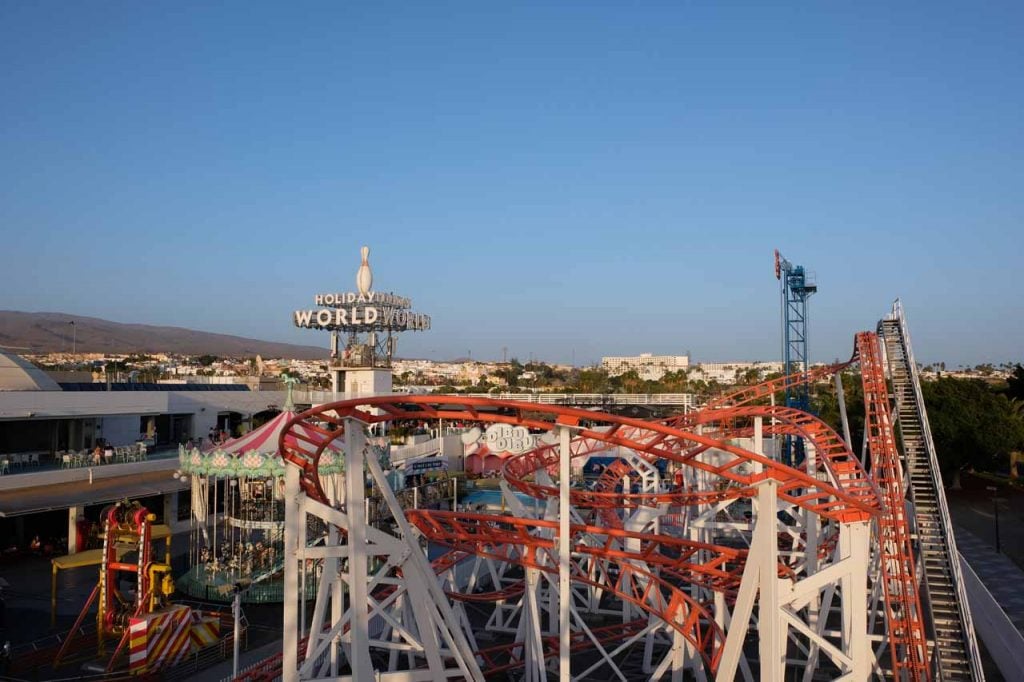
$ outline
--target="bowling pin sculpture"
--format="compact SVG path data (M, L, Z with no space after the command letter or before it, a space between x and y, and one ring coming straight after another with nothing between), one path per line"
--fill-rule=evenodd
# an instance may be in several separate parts
M361 249L361 264L357 272L356 282L359 293L365 296L369 293L372 285L372 274L368 262L369 247L363 246Z

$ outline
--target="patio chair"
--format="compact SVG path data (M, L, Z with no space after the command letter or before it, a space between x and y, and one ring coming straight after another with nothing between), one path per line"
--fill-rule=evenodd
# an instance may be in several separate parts
M28 462L36 466L40 466L39 453L31 453L30 458Z
M64 454L61 458L61 463L62 468L72 468L73 464L72 459L72 455L68 454Z
M9 473L10 468L9 464L9 460L5 457L0 457L0 475L3 475Z

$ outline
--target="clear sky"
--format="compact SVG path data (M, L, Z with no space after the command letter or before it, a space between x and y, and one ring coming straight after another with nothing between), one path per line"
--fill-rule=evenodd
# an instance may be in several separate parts
M504 346L511 356L584 364L607 354L692 352L694 361L779 357L779 294L772 270L772 248L817 274L820 291L812 300L811 359L847 358L855 331L872 328L897 295L905 302L919 360L957 364L1024 359L1024 3L1014 2L909 3L535 2L88 2L0 0L0 309L63 312L326 346L326 334L292 327L291 310L311 307L314 292L353 289L359 245L370 245L375 288L412 297L417 310L433 315L432 331L403 336L398 353L403 356L500 358Z

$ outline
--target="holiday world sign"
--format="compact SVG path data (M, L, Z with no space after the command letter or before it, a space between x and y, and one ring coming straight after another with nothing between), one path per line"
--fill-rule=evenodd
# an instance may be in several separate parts
M421 331L430 329L431 320L428 315L416 313L411 310L411 299L393 294L372 291L372 274L368 262L369 248L364 246L361 250L361 263L356 276L357 292L320 293L314 296L314 303L320 308L293 311L294 324L298 327L353 332L390 331Z

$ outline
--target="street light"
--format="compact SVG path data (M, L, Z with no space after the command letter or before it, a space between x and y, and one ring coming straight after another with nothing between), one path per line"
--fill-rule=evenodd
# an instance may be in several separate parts
M232 609L234 620L233 647L233 671L232 678L238 678L241 626L241 597L251 586L253 582L249 579L241 579L230 585L224 585L219 588L222 594L233 594Z
M1001 553L998 508L998 502L999 498L993 495L992 499L993 503L995 530L995 545L997 553ZM994 493L998 492L998 486L986 486L986 490Z

